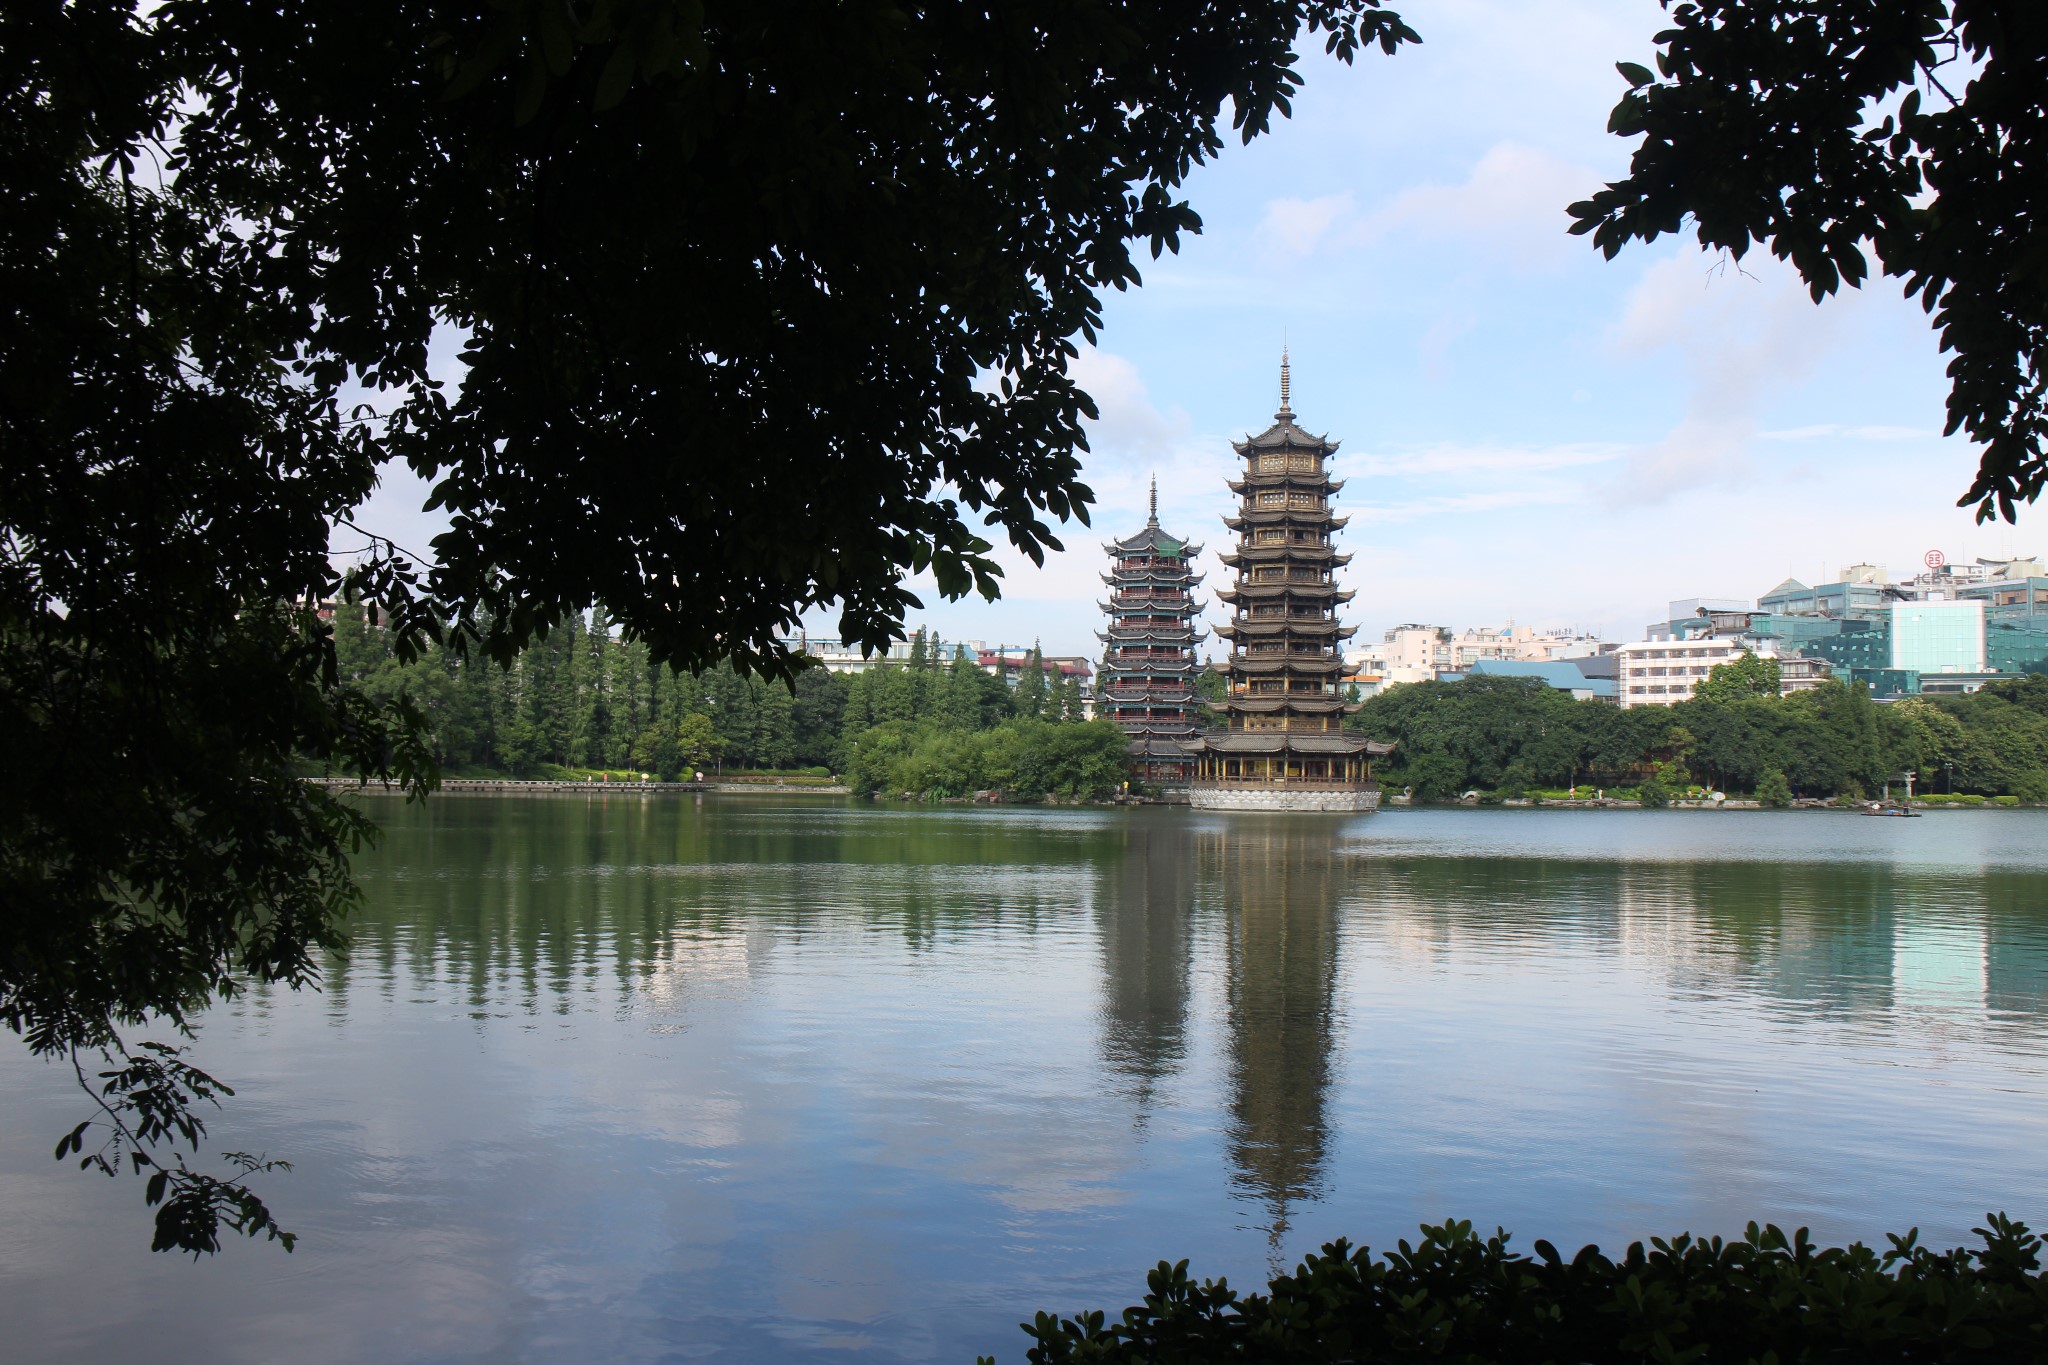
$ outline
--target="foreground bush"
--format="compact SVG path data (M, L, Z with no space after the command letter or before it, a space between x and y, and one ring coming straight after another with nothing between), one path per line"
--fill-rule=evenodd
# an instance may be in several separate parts
M2042 1239L2000 1214L1977 1231L1984 1247L1938 1252L1917 1245L1917 1232L1893 1238L1882 1255L1861 1244L1817 1250L1802 1229L1790 1236L1752 1223L1741 1241L1675 1239L1633 1244L1618 1262L1588 1246L1567 1262L1547 1241L1535 1241L1533 1258L1510 1253L1504 1232L1482 1241L1464 1221L1422 1228L1422 1240L1379 1258L1339 1240L1271 1283L1268 1293L1241 1296L1221 1280L1195 1282L1182 1263L1153 1270L1144 1302L1110 1323L1099 1310L1066 1320L1042 1313L1023 1329L1034 1339L1029 1361L1196 1365L1206 1362L1267 1362L1273 1365L1403 1365L1407 1362L1596 1365L1644 1362L1781 1365L1821 1362L2002 1362L2048 1361L2048 1285L2038 1269Z

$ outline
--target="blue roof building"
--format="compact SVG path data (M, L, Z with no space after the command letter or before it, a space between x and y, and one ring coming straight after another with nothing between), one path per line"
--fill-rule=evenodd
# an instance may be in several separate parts
M1477 660L1469 666L1465 676L1534 677L1557 690L1568 692L1575 699L1589 699L1618 702L1617 681L1612 677L1590 677L1572 660L1541 661Z

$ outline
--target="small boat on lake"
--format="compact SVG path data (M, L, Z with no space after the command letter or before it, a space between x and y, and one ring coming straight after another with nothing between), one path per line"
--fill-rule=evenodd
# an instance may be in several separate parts
M1900 804L1884 802L1868 802L1862 812L1869 816L1912 818L1920 818L1920 813Z

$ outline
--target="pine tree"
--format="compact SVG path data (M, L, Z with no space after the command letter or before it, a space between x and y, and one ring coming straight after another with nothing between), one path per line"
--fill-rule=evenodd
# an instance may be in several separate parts
M1020 678L1013 695L1016 714L1027 719L1039 719L1046 709L1047 693L1047 681L1045 677L1042 650L1035 644L1024 662Z
M963 730L978 730L984 727L981 703L983 673L968 656L965 647L956 648L955 655L937 691L932 711L936 718L948 728Z
M577 713L571 740L577 763L597 767L608 766L614 720L613 687L616 679L610 663L616 647L607 610L600 604L592 609L579 656L583 663L579 671Z
M895 721L914 721L920 714L919 684L926 675L899 668L875 670L870 687L871 704L874 724L883 724Z
M605 761L608 766L618 766L629 762L633 742L652 721L652 688L644 644L634 640L621 639L607 654L608 692L613 714Z
M797 766L835 767L850 680L849 676L814 667L798 676L793 700L794 762Z

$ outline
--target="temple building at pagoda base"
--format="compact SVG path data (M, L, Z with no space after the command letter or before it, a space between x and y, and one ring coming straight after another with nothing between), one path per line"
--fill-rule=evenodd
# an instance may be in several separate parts
M1372 778L1371 760L1392 751L1392 746L1347 733L1296 734L1219 731L1203 737L1189 794L1190 805L1198 809L1229 810L1375 811L1380 807L1382 791Z

